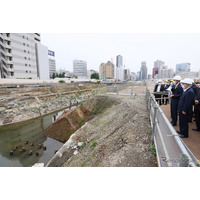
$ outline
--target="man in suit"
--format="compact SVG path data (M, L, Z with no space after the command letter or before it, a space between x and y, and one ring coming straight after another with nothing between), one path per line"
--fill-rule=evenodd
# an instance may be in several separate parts
M155 95L154 93L156 101L160 104L158 105L161 105L161 101L162 95L158 93L165 91L164 90L164 84L163 86L162 81L160 78L154 88L154 91Z
M167 105L169 101L168 96L168 90L167 90L170 86L170 84L168 80L165 80L164 85L164 91L167 93L163 95L163 104L166 105Z
M181 77L180 76L176 76L173 78L174 82L171 89L172 95L169 96L170 99L171 97L171 116L172 120L171 122L172 126L176 126L177 124L177 118L178 106L180 98L183 92L183 89L180 83L181 79Z
M195 87L194 89L193 87L195 96L194 101L195 99L194 106L195 120L196 122L196 129L191 129L195 131L200 131L200 86L199 88L200 82L198 81L196 81L195 83Z
M193 80L191 79L185 79L181 81L182 86L184 90L184 91L181 97L178 105L179 117L179 123L180 131L177 131L180 135L181 138L188 138L188 117L192 112L192 108L194 101L194 91L191 87L193 83Z

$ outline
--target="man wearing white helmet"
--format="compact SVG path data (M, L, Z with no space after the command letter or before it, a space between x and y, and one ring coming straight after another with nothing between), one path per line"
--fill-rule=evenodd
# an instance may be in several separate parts
M174 82L172 86L171 93L172 91L172 95L168 97L172 98L171 99L171 116L172 120L171 122L172 126L176 126L177 124L177 118L178 106L180 98L183 92L183 89L180 83L181 79L181 77L180 76L176 76L173 78Z
M180 99L178 107L179 115L179 123L180 131L176 131L181 134L180 137L183 138L187 138L188 136L188 117L192 112L192 108L194 101L194 91L191 87L193 83L193 80L191 79L185 79L181 81L182 86L184 90L184 91Z

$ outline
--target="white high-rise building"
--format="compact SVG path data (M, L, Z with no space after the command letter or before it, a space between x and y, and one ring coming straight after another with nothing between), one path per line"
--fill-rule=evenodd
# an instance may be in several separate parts
M119 54L116 58L116 62L115 73L115 78L120 80L121 81L125 80L124 79L124 75L123 62L123 57L120 55Z
M78 77L87 77L87 62L82 60L73 60L73 74Z
M0 33L0 70L1 74L0 78L31 78L36 79L38 78L37 71L37 65L36 50L35 45L36 43L40 43L40 34L38 33Z
M45 46L39 43L37 43L36 46L37 63L38 70L37 68L38 73L38 77L41 79L47 79L51 78L49 76L49 67L48 52L48 48Z
M115 78L120 80L121 81L125 80L124 79L124 74L123 76L124 72L124 69L121 67L116 67L115 70L115 74L116 72L115 77Z

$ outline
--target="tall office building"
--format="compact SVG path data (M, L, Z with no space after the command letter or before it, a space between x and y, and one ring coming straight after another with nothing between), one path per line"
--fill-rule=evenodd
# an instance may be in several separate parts
M56 73L56 65L55 56L55 52L54 52L50 50L48 50L48 54L49 66L49 75L51 78L53 74Z
M124 69L121 67L116 67L115 70L115 78L120 80L121 81L125 80L124 79Z
M183 63L179 64L176 64L176 72L189 72L190 70L190 65L192 64L188 63Z
M35 79L38 78L37 71L37 65L36 50L35 45L36 43L40 43L40 34L38 33L1 33L0 36L0 70L1 74L0 78L31 78Z
M142 80L142 71L138 71L140 72L137 72L136 77L136 79L137 81Z
M116 58L116 67L120 67L123 68L123 57L120 55L119 54Z
M73 74L78 77L87 77L87 62L82 60L73 60Z
M124 77L123 78L125 81L130 80L130 69L125 69L124 67L123 71L124 71L123 75L124 73Z
M146 62L141 62L141 69L142 75L141 80L143 80L147 79L147 69Z
M160 77L161 69L162 71L164 64L165 66L165 62L164 62L160 60L156 60L154 63L154 68L157 68L158 69L158 73L157 73L153 75L156 76L154 75L158 74L158 78L162 78ZM156 69L155 71L157 71ZM154 78L155 77L153 77L153 78Z
M99 67L99 78L100 80L104 80L106 77L105 73L106 73L105 67L105 63L101 63L101 65Z
M101 63L100 67L99 68L100 80L109 79L114 79L115 74L114 73L114 68L115 70L114 64L110 61L106 62L108 63Z
M152 78L153 78L158 74L158 70L160 70L156 67L154 67L152 71Z

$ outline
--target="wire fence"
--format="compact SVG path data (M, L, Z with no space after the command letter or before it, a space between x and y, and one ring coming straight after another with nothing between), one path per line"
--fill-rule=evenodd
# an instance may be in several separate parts
M147 105L150 114L150 118L152 127L152 146L154 142L154 144L156 149L158 164L161 167L187 167L191 166L192 167L199 166L199 163L197 159L188 148L172 126L169 121L159 104L157 102L154 96L149 90L147 87L146 91Z

